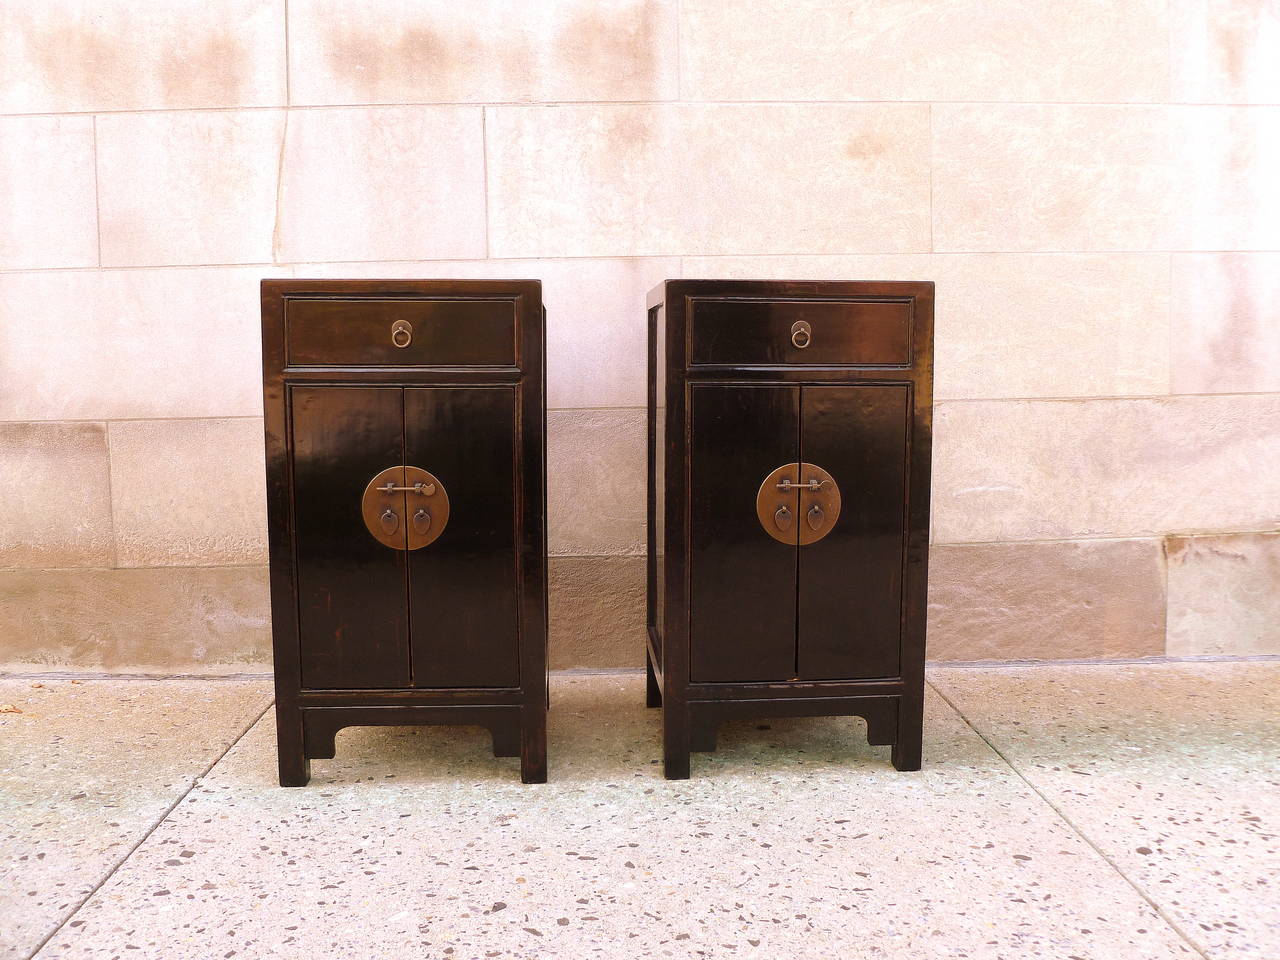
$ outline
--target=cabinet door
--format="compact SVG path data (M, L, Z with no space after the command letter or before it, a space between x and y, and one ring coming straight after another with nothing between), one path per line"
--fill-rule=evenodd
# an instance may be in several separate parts
M796 546L774 539L762 529L755 503L763 481L775 468L798 460L798 424L800 388L789 386L705 386L695 386L691 392L692 427L688 500L690 504L690 676L693 681L789 680L795 675Z
M453 387L405 388L405 463L425 470L437 477L447 492L450 508L447 525L435 541L409 553L410 628L414 685L418 687L515 686L519 684L516 523L517 485L516 432L517 387Z
M368 482L382 470L402 463L401 389L393 387L324 387L295 387L291 390L295 537L302 685L309 688L404 687L409 680L405 553L377 542L364 525L360 504Z
M800 679L862 679L896 677L899 673L907 461L910 407L908 385L853 385L802 387L801 459L826 469L838 483L842 502L838 520L826 537L799 548L797 662Z

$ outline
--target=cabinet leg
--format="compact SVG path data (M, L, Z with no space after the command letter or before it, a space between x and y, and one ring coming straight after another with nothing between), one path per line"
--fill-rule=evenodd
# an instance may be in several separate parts
M717 748L718 722L705 719L699 722L692 723L690 733L690 748L692 752L714 752Z
M903 698L899 707L897 739L892 748L891 759L896 770L903 771L915 771L921 768L922 758L923 699Z
M279 755L279 782L282 787L302 787L308 784L311 776L310 761L299 752L291 753L286 753L282 751Z
M663 711L664 763L664 777L669 780L689 779L690 774L690 737L689 720L687 707L675 708L670 705L665 705Z
M650 708L656 708L662 705L661 687L658 683L649 651L646 648L646 675L647 679L646 696L646 706Z
M311 776L310 765L306 752L301 709L291 705L283 705L277 699L276 708L276 723L279 781L282 787L299 787L306 786Z
M493 746L493 755L498 758L511 757L517 757L521 755L521 726L514 723L498 723L490 728Z
M528 784L547 782L546 715L545 708L526 706L521 715L520 749L522 782Z

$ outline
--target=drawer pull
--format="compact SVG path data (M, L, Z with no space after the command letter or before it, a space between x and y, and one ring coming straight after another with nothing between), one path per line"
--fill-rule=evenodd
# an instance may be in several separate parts
M391 339L394 346L398 348L405 348L409 346L412 340L413 329L412 325L409 321L401 319L394 322L391 329Z
M803 349L809 346L812 340L812 333L810 324L806 321L802 320L798 320L791 326L791 339L793 344L796 348Z

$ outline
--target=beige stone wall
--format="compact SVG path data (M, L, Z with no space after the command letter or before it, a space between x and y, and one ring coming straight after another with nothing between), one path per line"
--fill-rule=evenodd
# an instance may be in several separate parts
M539 276L549 309L552 662L558 667L638 665L642 640L644 291L663 277L933 278L939 291L931 655L947 659L1280 653L1280 11L1269 0L902 0L505 0L287 0L256 0L10 0L0 11L0 663L13 667L181 671L261 669L268 660L257 287L262 276Z

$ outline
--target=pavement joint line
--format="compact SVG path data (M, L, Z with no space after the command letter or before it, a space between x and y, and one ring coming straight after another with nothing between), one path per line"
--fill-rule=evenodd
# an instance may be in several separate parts
M1002 750L971 721L953 700L936 684L930 680L926 680L927 684L1008 767L1038 798L1058 816L1063 823L1095 852L1125 883L1129 885L1154 912L1161 919L1203 960L1210 960L1209 954L1135 881L1122 870L1112 857L1108 855L1056 804L1023 773Z
M45 947L84 907L150 837L194 789L261 720L274 705L274 695L258 714L240 732L191 782L151 825L107 873L35 947L27 956L25 960L35 960Z

